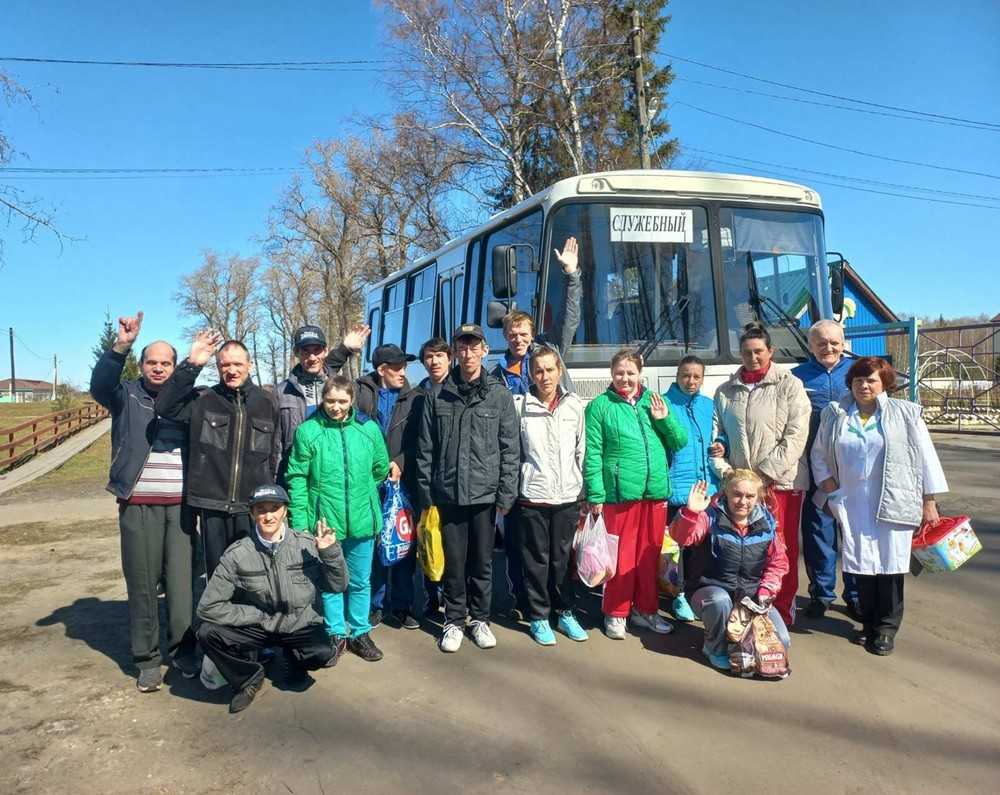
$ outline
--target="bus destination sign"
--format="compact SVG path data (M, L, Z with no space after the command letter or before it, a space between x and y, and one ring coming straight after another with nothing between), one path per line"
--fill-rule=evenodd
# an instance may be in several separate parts
M610 207L610 238L612 242L644 242L689 243L693 242L693 211L681 209L624 207Z

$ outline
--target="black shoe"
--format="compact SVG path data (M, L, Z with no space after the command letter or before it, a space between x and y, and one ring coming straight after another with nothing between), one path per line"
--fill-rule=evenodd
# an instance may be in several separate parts
M352 652L367 662L375 662L381 660L384 656L382 652L375 644L368 633L366 633L349 640L347 646Z
M309 688L315 681L306 669L296 663L289 661L287 665L286 674L284 683L285 689L295 692L303 692Z
M868 645L868 634L862 630L854 633L849 639L850 642L855 645L866 646Z
M437 598L428 597L425 613L426 614L433 616L441 612L443 608L441 600Z
M173 667L177 669L184 678L188 679L192 679L200 673L200 664L194 654L184 653L174 655L171 661Z
M846 611L848 616L856 622L863 623L864 619L861 612L858 600L854 599L845 600L846 606Z
M523 622L527 621L527 612L520 606L516 605L510 609L509 616L510 620L518 622Z
M140 692L156 692L162 687L162 674L159 664L155 667L140 669L137 679L136 686Z
M369 614L369 620L370 626L374 628L382 623L383 619L383 611L377 608L371 610Z
M420 625L418 621L406 610L401 610L399 611L394 611L392 615L395 622L401 627L405 629L412 630L419 629Z
M810 600L804 611L806 616L811 619L822 619L827 609L827 604L818 598L813 597Z
M886 634L882 633L876 636L866 647L869 652L879 656L888 656L894 651L894 642L892 637Z
M250 706L256 696L262 689L265 683L264 671L262 669L250 679L233 697L230 703L229 710L230 714L235 714L244 710Z
M332 651L332 654L328 661L324 664L323 668L331 668L335 666L346 649L347 640L344 636L332 635L329 638Z

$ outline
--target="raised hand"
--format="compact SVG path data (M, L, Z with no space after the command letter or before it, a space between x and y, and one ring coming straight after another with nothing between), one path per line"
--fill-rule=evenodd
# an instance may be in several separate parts
M688 510L694 513L700 513L705 511L708 507L710 503L710 499L708 495L708 485L706 481L697 481L692 487L689 493L687 504Z
M650 402L650 412L653 419L657 420L661 420L667 417L668 413L668 408L661 395L653 391Z
M217 331L207 329L198 332L195 336L190 352L188 356L188 361L195 366L203 366L210 360L224 340L222 334Z
M370 326L360 323L352 326L349 331L345 334L342 341L344 346L350 350L356 352L360 351L371 333Z
M561 265L565 274L570 274L575 272L578 267L578 243L575 237L570 237L566 240L562 253L558 249L554 249L554 254Z
M315 526L315 533L317 548L321 550L328 548L337 542L336 536L332 528L329 527L324 517L320 517Z
M125 353L130 349L137 338L140 331L143 318L143 313L140 309L135 316L118 317L118 328L116 341L112 347L119 353Z

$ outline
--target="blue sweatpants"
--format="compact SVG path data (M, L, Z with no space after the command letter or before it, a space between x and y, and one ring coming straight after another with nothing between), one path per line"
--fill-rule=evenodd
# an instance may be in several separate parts
M810 596L828 604L836 599L836 565L839 545L836 524L833 518L815 504L812 499L815 489L811 489L806 494L803 505L801 525L803 555L809 582L809 592ZM848 573L843 573L843 601L858 600L858 591L853 576Z
M327 632L331 635L347 636L355 638L371 631L369 620L372 558L375 550L375 539L356 539L346 538L341 542L348 571L348 587L345 594L323 593L323 605Z

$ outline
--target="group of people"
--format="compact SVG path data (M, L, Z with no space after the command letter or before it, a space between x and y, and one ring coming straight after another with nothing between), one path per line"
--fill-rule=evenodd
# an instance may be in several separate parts
M891 398L895 371L881 358L845 358L842 328L821 320L808 332L812 359L790 371L775 364L767 330L752 323L739 339L742 365L711 399L702 393L706 365L694 355L681 360L675 383L664 396L643 384L641 354L624 348L611 359L609 389L586 405L574 391L562 358L579 322L579 277L572 238L559 255L567 282L566 313L554 339L536 335L531 315L512 311L503 322L508 348L492 374L483 367L489 346L479 325L463 323L448 340L429 339L418 354L428 377L413 387L405 375L413 356L390 344L371 351L373 370L354 381L339 370L366 343L368 328L356 325L332 350L318 326L300 327L292 340L298 365L273 391L252 383L247 348L212 331L200 332L183 362L167 342L150 343L140 352L140 379L121 382L121 370L141 328L142 314L120 319L117 340L95 367L90 390L113 416L110 491L118 497L133 658L141 692L162 686L156 591L164 584L170 619L168 642L173 664L183 676L208 675L232 686L231 712L247 708L264 682L263 658L284 648L291 686L310 684L307 671L333 666L346 650L372 663L383 657L371 633L380 623L418 629L416 550L387 568L376 553L384 480L396 481L406 491L418 514L437 508L445 563L441 583L426 582L426 612L444 611L439 649L453 654L467 636L481 649L497 645L491 626L494 547L504 547L514 614L540 646L554 645L557 632L578 643L589 638L577 617L571 553L576 529L588 514L618 540L616 573L602 587L605 636L622 640L628 628L666 634L674 627L659 611L658 570L665 531L683 547L683 589L669 606L677 621L703 620L705 656L713 667L730 668L726 624L732 607L748 596L767 609L784 645L795 616L800 528L809 583L808 617L820 619L833 599L839 548L848 612L862 624L857 640L874 654L889 654L900 623L912 530L937 516L934 495L948 488L917 406ZM193 628L192 566L195 538L203 544L207 583ZM207 388L194 385L200 372L214 355L221 381Z

